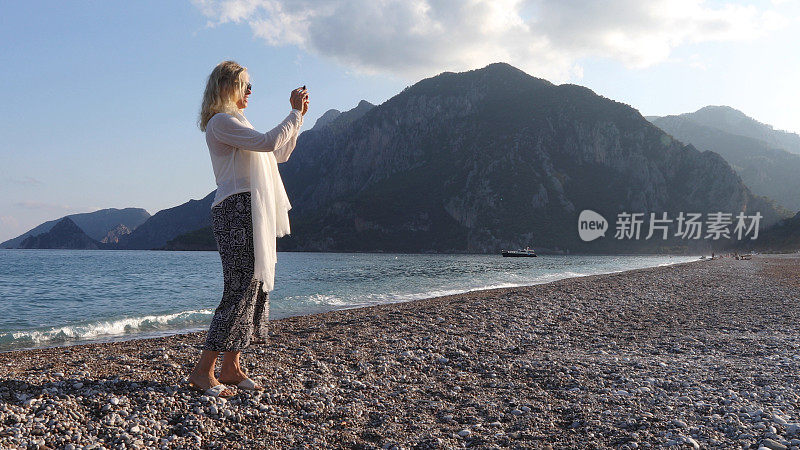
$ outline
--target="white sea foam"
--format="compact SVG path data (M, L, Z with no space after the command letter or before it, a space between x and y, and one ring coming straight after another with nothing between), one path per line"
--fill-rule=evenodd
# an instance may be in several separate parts
M347 306L351 303L335 295L314 294L304 298L309 302L317 305L336 306Z
M108 321L100 321L45 329L16 331L0 333L0 345L6 346L10 344L14 346L25 345L39 346L69 341L86 340L92 340L111 337L140 332L163 330L169 328L187 328L191 325L206 322L214 314L212 310L202 309L204 310L192 310L163 315L151 315L125 318Z
M482 284L475 285L464 288L442 289L436 289L420 292L409 293L407 292L392 292L380 294L372 294L360 297L358 301L354 300L345 304L349 307L355 307L373 305L387 303L395 303L430 298L461 294L470 292L495 289L519 287L545 283L567 278L589 275L582 273L566 271L552 274L545 275L531 279L522 279L517 282Z
M313 303L322 305L339 306L346 306L346 309L388 303L394 303L459 294L477 291L495 289L521 287L548 283L564 279L587 276L623 272L640 268L641 267L629 266L622 268L615 269L609 268L599 268L586 272L564 271L551 273L529 278L511 273L518 280L514 282L483 284L478 284L461 288L445 289L434 289L421 292L392 292L375 294L359 295L348 301L335 296L317 294L307 298ZM660 267L696 260L695 257L677 257L675 261L659 263L656 265ZM653 265L644 264L641 268L653 267Z

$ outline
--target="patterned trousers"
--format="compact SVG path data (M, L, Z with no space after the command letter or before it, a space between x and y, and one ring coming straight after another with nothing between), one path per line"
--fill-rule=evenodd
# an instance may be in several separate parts
M254 279L254 251L250 191L229 196L211 209L212 226L222 264L224 279L224 289L221 301L214 314L203 349L214 351L240 351L250 344L251 338L265 340L267 336L267 327L269 312L269 296L261 290L261 281Z

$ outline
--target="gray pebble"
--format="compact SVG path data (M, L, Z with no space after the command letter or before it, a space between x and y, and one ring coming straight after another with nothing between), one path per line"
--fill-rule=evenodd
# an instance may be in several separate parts
M786 450L787 448L786 446L782 444L771 439L765 439L760 443L761 447L764 447L771 450Z

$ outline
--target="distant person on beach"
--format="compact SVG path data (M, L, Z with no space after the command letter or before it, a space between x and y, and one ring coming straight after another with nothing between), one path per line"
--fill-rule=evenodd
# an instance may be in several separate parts
M216 195L211 208L212 227L221 259L224 279L222 299L213 316L200 358L189 378L190 387L210 395L227 397L235 394L227 385L249 390L264 389L243 372L240 362L240 352L252 343L266 343L269 309L269 292L273 289L276 258L276 238L289 233L288 211L291 207L276 164L287 161L293 150L309 104L308 93L304 86L291 91L289 100L292 110L280 124L266 133L257 132L244 115L252 88L247 69L232 61L224 61L216 66L208 78L202 103L198 125L205 133L217 186ZM223 358L219 379L215 377L215 363L221 351Z

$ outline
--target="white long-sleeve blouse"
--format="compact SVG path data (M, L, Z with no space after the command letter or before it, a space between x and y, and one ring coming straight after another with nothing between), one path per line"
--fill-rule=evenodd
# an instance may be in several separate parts
M303 116L300 110L292 109L288 116L277 126L266 133L257 132L243 115L237 114L217 113L206 124L206 141L209 148L217 189L212 207L216 205L230 195L251 190L248 159L241 154L242 151L252 151L273 152L278 164L287 161L293 150L303 122Z

